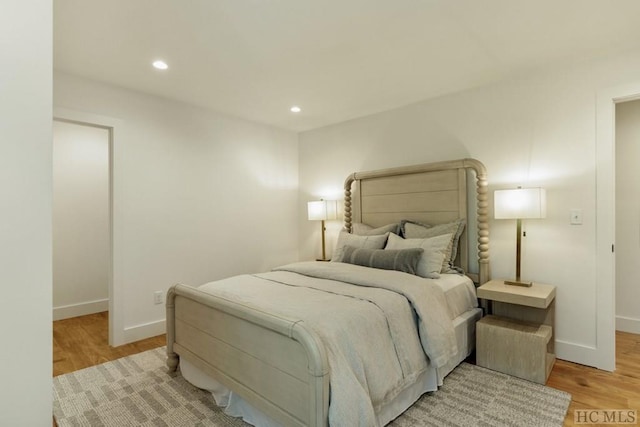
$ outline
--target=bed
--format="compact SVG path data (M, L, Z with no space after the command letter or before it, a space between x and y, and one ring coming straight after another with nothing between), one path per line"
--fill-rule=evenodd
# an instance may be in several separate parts
M425 279L412 275L339 262L303 262L281 267L269 273L240 276L194 288L179 284L172 287L167 296L167 365L173 371L180 365L185 378L199 387L211 390L216 398L253 424L295 426L384 425L402 413L425 392L437 389L445 376L473 351L475 323L481 316L473 284L480 285L489 279L488 233L486 171L482 163L472 158L350 174L345 181L344 218L346 231L352 231L360 223L374 228L404 221L414 224L445 224L460 220L466 223L456 245L455 265L467 274L443 274L437 279Z

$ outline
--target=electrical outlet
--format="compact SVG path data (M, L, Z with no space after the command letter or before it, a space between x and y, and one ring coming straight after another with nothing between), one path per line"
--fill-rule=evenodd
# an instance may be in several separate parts
M155 292L154 293L154 304L162 304L164 301L164 293L161 291L157 291Z

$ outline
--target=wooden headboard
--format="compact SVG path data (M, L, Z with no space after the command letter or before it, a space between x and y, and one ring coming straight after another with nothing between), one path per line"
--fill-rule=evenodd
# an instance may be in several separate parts
M460 245L456 262L478 284L482 284L490 279L489 251L488 208L486 170L482 163L474 159L455 160L372 171L352 173L345 181L344 219L346 230L351 231L352 223L359 222L377 227L403 220L410 220L433 224L447 223L459 219L466 219L467 225L460 239ZM469 255L474 252L473 247L474 235L477 235L477 257Z

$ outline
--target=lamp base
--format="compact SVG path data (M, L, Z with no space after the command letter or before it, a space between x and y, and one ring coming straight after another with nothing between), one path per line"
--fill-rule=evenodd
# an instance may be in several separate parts
M525 287L531 287L533 283L534 282L525 282L517 280L515 281L511 281L505 280L504 283L506 285L516 286Z
M323 262L328 262L331 260L329 259L316 259L316 261Z

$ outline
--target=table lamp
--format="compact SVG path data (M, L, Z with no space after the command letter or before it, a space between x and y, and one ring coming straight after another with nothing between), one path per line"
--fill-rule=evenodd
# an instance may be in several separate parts
M329 261L326 259L325 238L325 233L326 229L325 224L325 220L332 220L337 218L337 201L333 200L332 201L322 200L314 201L308 202L308 220L317 220L321 221L322 243L322 258L317 261Z
M516 219L517 230L516 259L516 275L515 280L505 281L505 284L511 285L528 287L532 285L532 282L521 281L521 248L522 226L522 219L546 218L546 193L545 189L539 188L516 188L518 189L500 190L494 191L494 215L495 219Z

